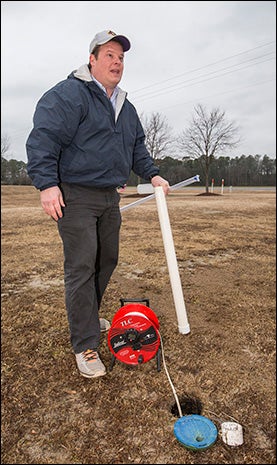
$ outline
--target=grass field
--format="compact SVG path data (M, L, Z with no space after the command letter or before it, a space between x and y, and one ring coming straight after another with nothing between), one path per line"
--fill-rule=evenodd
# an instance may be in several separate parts
M158 316L166 366L180 402L191 400L190 410L182 414L201 413L216 425L218 432L216 443L204 451L193 452L184 447L174 436L173 428L177 419L175 398L163 365L158 372L155 358L141 365L130 366L118 360L106 376L91 381L79 376L70 344L64 300L62 246L55 222L44 214L40 206L39 193L31 186L2 186L2 464L53 464L185 464L276 464L276 382L275 342L276 318L276 192L269 189L225 190L223 195L203 196L204 188L183 188L168 195L167 205L190 330L189 334L179 334L176 314L155 199L122 213L120 260L104 297L101 315L111 320L120 307L120 299L149 299L151 308ZM235 421L242 424L244 443L234 448L224 443L221 436L222 421ZM103 362L109 367L111 355L107 342L107 334L103 334L100 349ZM132 188L122 193L121 206L136 200Z

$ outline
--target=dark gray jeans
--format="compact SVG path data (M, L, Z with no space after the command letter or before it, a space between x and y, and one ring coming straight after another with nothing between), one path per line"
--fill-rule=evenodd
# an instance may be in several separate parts
M63 210L63 217L58 220L58 230L63 243L64 260L65 301L69 324L71 344L75 353L79 353L89 348L97 349L100 339L99 310L102 298L111 276L118 262L119 244L119 234L121 223L121 216L119 206L120 196L115 188L94 188L71 184L62 183L61 188L66 206Z

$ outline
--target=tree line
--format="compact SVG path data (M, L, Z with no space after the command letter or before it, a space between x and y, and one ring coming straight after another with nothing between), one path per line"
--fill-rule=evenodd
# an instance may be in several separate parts
M210 169L209 188L213 180L215 186L221 186L223 178L225 186L276 186L276 159L272 159L265 155L263 157L259 155L251 156L240 155L242 156L233 158L227 157L220 157L215 159ZM203 160L179 160L169 157L157 160L157 164L160 168L160 175L168 179L171 186L191 177L197 175L201 176L199 185L206 187L205 174L203 170ZM127 185L133 186L145 181L139 179L132 173Z
M272 159L265 155L263 157L259 155L251 156L240 155L242 156L233 158L227 157L220 157L214 160L210 170L209 186L213 179L215 187L221 185L223 178L225 186L276 186L276 159ZM160 168L160 175L168 179L170 186L196 175L200 175L200 182L198 185L205 186L205 174L203 171L203 164L200 159L194 160L178 160L169 156L157 160L156 163ZM27 173L27 168L25 162L12 159L8 160L1 154L1 185L32 185L31 181ZM139 178L132 172L127 183L128 186L135 186L146 181Z
M196 175L200 176L200 185L204 185L207 193L213 180L214 185L220 185L224 179L224 185L233 186L276 186L276 160L266 155L243 155L238 156L233 155L240 142L239 129L234 123L227 120L225 112L217 108L208 111L203 105L199 104L194 109L194 113L187 127L178 136L174 135L172 129L168 124L166 119L159 113L153 113L149 116L140 115L145 134L146 146L155 162L160 168L160 175L166 178L172 185ZM27 164L9 157L10 145L8 137L4 135L1 139L1 184L30 185L31 181L27 173ZM132 172L126 185L133 186L146 181L139 178ZM226 155L230 151L232 156Z

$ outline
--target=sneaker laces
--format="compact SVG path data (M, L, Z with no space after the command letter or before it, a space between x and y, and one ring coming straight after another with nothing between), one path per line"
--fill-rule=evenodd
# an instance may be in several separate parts
M95 360L97 360L98 356L97 352L96 351L91 349L88 349L86 350L82 353L85 360L87 362Z

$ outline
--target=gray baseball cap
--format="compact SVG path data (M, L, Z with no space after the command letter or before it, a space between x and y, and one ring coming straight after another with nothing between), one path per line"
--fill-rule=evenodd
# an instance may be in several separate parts
M115 39L122 45L124 53L125 52L129 50L131 46L130 42L127 37L126 37L122 35L118 35L114 32L110 30L106 30L108 31L103 31L96 34L94 38L91 42L89 48L89 53L91 54L96 46L98 45L102 45L108 42L113 39Z

